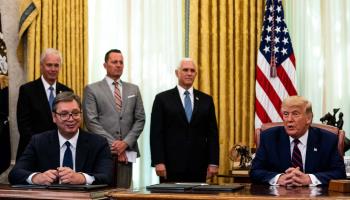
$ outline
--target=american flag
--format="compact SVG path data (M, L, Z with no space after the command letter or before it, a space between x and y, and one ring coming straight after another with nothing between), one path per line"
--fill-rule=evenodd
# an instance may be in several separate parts
M0 13L0 75L7 75L8 73L7 56L7 51L6 46L4 41L4 37L2 32L1 15Z
M290 37L288 31L284 18L284 13L282 5L282 0L267 0L265 8L265 13L260 47L258 51L256 73L256 79L255 118L255 128L260 128L263 123L283 121L280 112L282 101L288 96L297 95L295 79L296 75L295 59Z

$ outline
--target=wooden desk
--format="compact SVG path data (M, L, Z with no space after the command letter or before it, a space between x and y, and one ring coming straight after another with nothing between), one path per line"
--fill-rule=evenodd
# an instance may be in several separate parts
M39 199L52 200L83 200L90 199L88 200L99 199L108 199L105 195L109 192L113 190L114 189L103 189L87 191L83 191L61 190L38 189L25 189L11 188L11 186L7 185L0 185L0 199L31 199L35 200Z
M137 190L126 190L111 192L107 194L111 199L126 200L148 199L167 200L235 200L276 200L278 199L287 200L298 199L296 200L311 199L321 199L325 200L338 199L350 199L350 194L346 193L330 192L327 188L315 187L311 188L307 187L298 187L290 188L269 186L257 185L251 185L247 184L244 189L239 190L235 192L229 193L205 193L207 194L199 193L152 193L144 189Z

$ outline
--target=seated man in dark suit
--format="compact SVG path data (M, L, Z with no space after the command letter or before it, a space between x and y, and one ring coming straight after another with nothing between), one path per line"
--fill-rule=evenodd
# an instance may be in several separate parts
M57 95L53 103L53 108L52 115L54 123L56 123L58 130L47 131L41 134L37 134L33 136L30 142L22 155L16 163L9 175L9 182L12 184L34 184L49 185L53 183L76 184L110 184L112 180L112 172L113 164L109 146L106 139L96 134L92 134L79 129L81 122L81 105L80 98L71 92L63 92Z
M337 149L338 139L336 135L322 129L310 127L313 116L311 103L302 97L298 96L292 96L285 99L282 104L281 113L285 127L276 127L268 129L261 133L260 145L252 162L252 167L250 172L250 176L253 182L273 185L294 186L303 186L307 185L312 186L328 184L331 179L341 179L346 177L344 162Z

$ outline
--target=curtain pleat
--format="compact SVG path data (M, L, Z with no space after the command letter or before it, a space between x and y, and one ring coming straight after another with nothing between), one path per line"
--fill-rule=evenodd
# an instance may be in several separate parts
M83 89L87 82L87 64L88 48L87 39L88 35L87 18L87 0L31 0L23 0L23 9L21 9L21 16L25 15L24 11L26 6L35 5L36 17L32 17L32 21L28 22L27 26L19 38L25 43L26 51L22 50L22 41L20 45L19 44L18 55L22 56L24 51L26 54L24 64L26 67L27 77L28 81L34 80L40 76L40 55L43 50L47 48L55 48L62 52L63 62L58 80L70 87L80 96L82 96Z
M215 105L219 129L220 145L220 168L219 173L223 174L227 174L232 167L233 163L229 160L229 150L236 144L242 144L250 147L254 147L254 113L255 91L255 75L256 59L263 19L264 1L258 0L202 0L200 1L190 1L188 9L189 13L189 40L188 42L189 54L196 62L198 67L198 76L195 83L195 87L213 96Z

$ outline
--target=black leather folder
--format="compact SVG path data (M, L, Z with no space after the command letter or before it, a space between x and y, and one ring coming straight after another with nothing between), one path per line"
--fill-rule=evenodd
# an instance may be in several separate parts
M36 189L51 189L70 190L90 190L104 188L109 186L104 184L100 185L79 185L61 184L43 185L28 184L24 184L22 185L14 185L10 186L13 188L17 188Z
M244 185L238 184L232 184L228 185L202 185L196 186L191 189L194 191L203 191L220 192L225 192L223 191L229 192L237 190L244 188Z
M154 192L182 192L191 190L194 186L193 184L184 184L166 183L160 183L162 184L158 184L147 186L146 185L146 189L151 191Z

